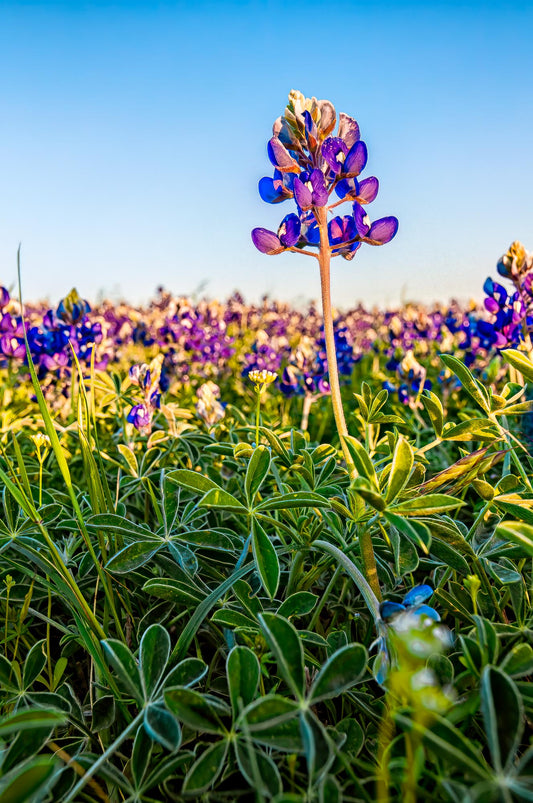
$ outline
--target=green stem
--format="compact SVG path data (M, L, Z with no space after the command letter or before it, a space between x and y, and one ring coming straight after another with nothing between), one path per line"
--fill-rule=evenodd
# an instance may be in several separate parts
M145 711L141 711L122 733L90 767L84 774L78 783L73 787L68 795L63 799L63 803L69 803L74 800L86 784L97 772L102 764L110 757L111 757L118 748L138 726L141 722Z
M502 611L497 599L492 585L487 575L481 560L476 556L473 560L474 565L485 587L502 623L508 623Z
M297 551L294 557L289 574L286 592L286 597L290 596L297 588L297 582L300 576L304 561L304 555L302 551Z
M374 593L380 602L382 597L378 579L377 568L370 530L366 528L359 533L359 544L360 552L364 568L365 575Z
M256 425L255 446L257 447L259 444L259 437L260 415L260 409L261 393L258 387L256 390L257 397L256 412Z
M333 556L351 577L361 593L376 623L380 618L379 605L379 600L364 576L351 560L336 546L326 541L316 540L311 546L312 548L326 552Z
M309 631L313 632L317 623L321 613L325 606L333 588L341 571L341 567L337 566L326 588L319 601L309 625Z
M315 212L320 234L320 246L318 256L320 271L322 304L329 380L333 412L337 430L344 456L351 478L354 479L357 474L353 461L345 441L348 432L342 404L337 362L332 313L330 282L330 273L331 251L329 244L329 240L326 208L316 207Z

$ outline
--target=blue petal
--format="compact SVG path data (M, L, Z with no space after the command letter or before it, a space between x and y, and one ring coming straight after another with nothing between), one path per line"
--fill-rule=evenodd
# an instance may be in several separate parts
M259 185L258 187L260 196L262 200L268 203L275 203L281 200L282 190L275 188L273 178L265 177L259 181Z
M412 613L418 616L425 616L430 618L435 621L440 622L441 618L439 614L436 610L431 607L427 605L420 605L415 608Z
M427 584L419 585L411 589L405 596L403 601L405 606L408 607L421 604L430 598L433 594L433 588Z
M406 607L402 604L390 601L383 601L380 606L380 615L383 620L387 620L401 613L406 611Z

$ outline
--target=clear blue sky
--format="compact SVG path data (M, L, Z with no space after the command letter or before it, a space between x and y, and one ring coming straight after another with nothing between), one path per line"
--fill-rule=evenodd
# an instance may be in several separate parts
M4 2L0 3L0 284L14 282L17 245L22 240L24 293L29 300L46 295L54 302L75 284L82 295L94 299L99 290L121 294L134 303L148 298L159 283L178 294L193 292L203 281L210 297L223 297L237 287L251 300L267 293L289 300L318 297L319 285L314 261L292 254L270 257L256 253L249 236L253 226L275 228L292 203L269 207L257 195L257 180L272 173L265 151L273 120L283 111L290 88L333 101L337 109L356 116L370 153L366 174L380 178L380 195L370 208L372 219L393 213L401 220L397 238L383 248L362 247L353 262L334 260L333 299L344 307L357 299L380 304L401 300L481 296L481 284L512 240L519 239L533 251L533 4L529 2L397 2L308 0L251 2L77 2Z

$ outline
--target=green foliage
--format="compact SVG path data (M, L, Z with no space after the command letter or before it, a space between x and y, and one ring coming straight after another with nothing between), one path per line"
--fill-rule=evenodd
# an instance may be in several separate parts
M514 422L532 413L522 387L502 379L493 385L445 354L445 393L424 391L412 406L399 406L373 379L365 361L350 412L346 446L357 471L350 476L336 446L298 430L271 390L263 397L260 444L255 446L253 399L235 395L222 420L212 427L190 423L181 430L168 410L149 437L125 429L123 378L79 373L70 410L54 417L43 394L24 401L25 427L14 436L1 431L0 590L0 799L8 801L108 801L234 800L330 802L388 800L480 801L533 800L532 756L526 724L533 716L533 621L530 602L533 548L533 497L530 460ZM365 551L371 543L381 598L401 604L411 588L427 582L436 590L429 604L440 613L443 623L381 616L380 600L369 578ZM41 468L30 436L44 429L50 438ZM326 407L316 403L312 432L330 433ZM529 361L520 351L504 357L529 380ZM191 407L192 391L184 385L174 403Z

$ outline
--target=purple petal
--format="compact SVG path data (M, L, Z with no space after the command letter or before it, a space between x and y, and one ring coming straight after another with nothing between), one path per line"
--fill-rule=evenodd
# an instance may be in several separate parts
M348 149L344 141L337 137L330 137L324 141L321 151L323 158L334 173L339 174L343 168L344 160L347 153Z
M340 249L339 252L344 259L349 261L353 259L358 249L361 247L362 243L361 242L357 242L346 246L344 250Z
M341 113L339 116L339 122L338 137L343 139L346 145L348 150L360 139L360 132L359 127L356 121L348 115Z
M498 312L499 308L499 306L497 302L494 298L486 298L484 301L484 305L487 311L494 314Z
M344 173L351 176L358 176L362 171L366 165L368 156L366 144L363 141L359 140L354 145L347 154L344 165L343 172Z
M252 240L256 248L261 252L268 255L274 255L282 252L284 248L276 234L274 232L261 228L255 228L251 234Z
M292 247L297 243L300 237L301 227L301 223L299 217L295 214L288 214L283 220L278 230L278 236L281 243L286 247Z
M309 188L307 178L308 174L302 173L303 180L297 176L294 180L294 197L299 207L304 211L310 209L313 204L313 199L312 188Z
M310 181L313 189L312 194L312 201L314 206L325 206L329 200L329 196L324 176L321 170L315 169L311 172Z
M343 234L342 217L334 217L329 223L329 232L330 242L333 244L340 242L342 240Z
M397 232L399 224L397 218L390 216L378 220L373 223L365 239L366 242L372 245L380 245L385 244L392 240Z
M356 229L359 236L365 237L370 230L371 226L370 220L366 212L360 204L354 202L353 209Z
M364 204L372 202L376 198L379 187L379 182L377 178L373 177L369 177L369 178L362 180L359 185L358 199L359 203Z

